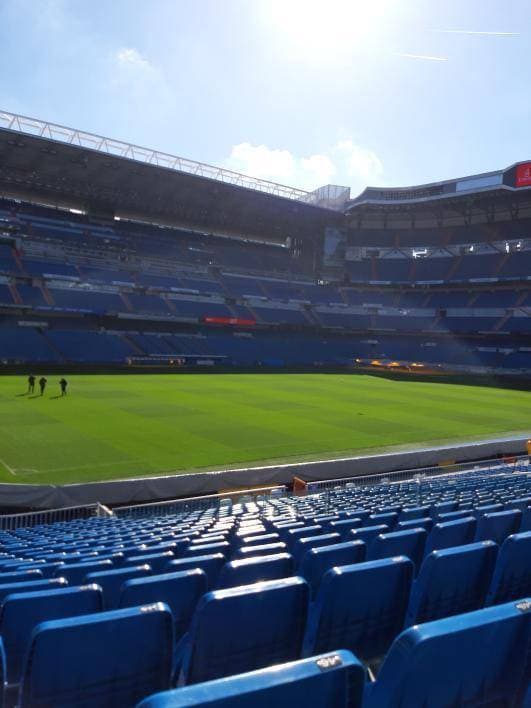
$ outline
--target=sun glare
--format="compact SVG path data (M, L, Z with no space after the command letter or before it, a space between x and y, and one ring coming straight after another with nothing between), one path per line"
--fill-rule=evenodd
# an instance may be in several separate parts
M376 41L393 0L298 0L269 0L263 4L265 20L279 36L283 37L295 53L320 61L325 61L353 51L367 48Z

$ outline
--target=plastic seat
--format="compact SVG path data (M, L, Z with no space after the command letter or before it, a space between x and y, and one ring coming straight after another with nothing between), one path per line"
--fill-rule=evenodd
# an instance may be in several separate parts
M471 543L474 539L476 527L476 519L472 517L445 522L440 522L435 524L428 537L425 549L425 556L429 555L432 551Z
M297 568L304 556L307 552L313 548L336 544L341 541L341 537L339 533L331 533L315 536L309 536L298 540L295 544L292 550L295 565Z
M87 614L101 611L103 606L102 590L96 585L88 585L81 587L68 587L60 589L33 591L9 594L0 608L0 633L3 638L6 655L7 679L8 684L19 684L25 657L34 628L44 621Z
M68 583L63 577L58 578L42 579L24 582L0 584L0 605L8 595L17 592L23 592L48 588L51 589L56 589L67 586Z
M365 676L364 666L349 652L342 650L330 653L230 677L211 681L157 694L141 702L137 708L232 708L256 708L318 706L322 708L357 708L361 706Z
M435 551L426 558L422 566L418 577L413 586L406 619L406 626L425 622L477 609L483 606L495 565L498 549L497 545L490 540L476 543Z
M274 531L269 533L264 533L252 535L246 535L239 537L237 543L237 547L245 546L258 545L263 545L271 543L275 543L280 542L280 535Z
M501 546L490 586L487 595L485 605L491 605L503 603L513 600L517 600L523 597L531 596L531 531L509 536Z
M83 583L87 575L93 572L109 570L113 569L113 563L109 560L103 560L99 561L70 564L64 564L55 570L55 577L63 577L68 581L69 585L75 585Z
M430 507L426 505L422 506L410 507L404 507L401 511L399 515L399 522L405 522L419 519L428 517L430 514Z
M207 589L214 588L219 573L226 561L225 556L220 553L216 554L212 554L172 560L167 563L164 569L164 573L173 572L177 572L199 568L207 575Z
M346 540L348 533L351 529L358 528L362 525L362 520L358 518L350 518L346 519L343 519L336 521L331 522L329 525L329 532L338 532L341 536L342 540Z
M357 528L350 531L347 536L348 540L358 541L358 540L363 542L369 547L371 543L378 535L389 531L389 527L384 524L376 525Z
M390 559L385 559L332 568L323 576L317 596L311 608L304 643L303 655L308 656L333 650L338 647L348 649L365 662L371 663L383 656L394 639L403 628L413 575L413 564L405 555Z
M409 530L393 532L379 535L374 538L368 549L368 560L373 560L401 555L408 557L414 564L416 574L420 568L428 535L424 529L418 528Z
M530 648L531 598L519 602L505 604L415 626L402 633L392 646L381 668L375 683L367 685L363 704L363 708L402 708L406 706L428 706L432 708L464 707L475 708L490 706L525 706L523 696L529 682L529 670L527 664Z
M285 543L281 542L273 543L260 545L242 546L232 555L232 560L237 560L245 558L260 556L273 555L287 552L287 547Z
M179 681L180 685L196 683L295 660L300 657L309 600L309 587L303 579L295 577L210 592L204 595L199 602L184 649L181 672Z
M127 580L151 574L151 569L149 565L140 565L132 567L93 572L86 575L85 582L90 583L95 583L102 588L103 594L104 608L107 610L115 609L118 605L122 585Z
M274 580L288 577L293 574L293 558L290 554L284 553L262 556L257 556L231 561L223 566L218 577L217 584L217 589L229 588L269 580Z
M351 565L365 561L366 557L366 545L360 541L349 541L311 549L307 551L302 560L299 570L300 574L306 579L310 586L311 597L315 598L322 579L326 572L332 568L338 566Z
M304 537L317 535L324 532L323 526L314 524L315 525L309 525L288 529L287 533L284 540L290 550L292 549L297 540Z
M173 615L175 643L179 641L188 629L194 612L200 597L207 591L207 578L205 572L199 569L195 569L127 580L122 587L119 600L119 607L132 607L157 602L163 602L168 605Z
M170 685L173 646L172 617L169 608L160 602L152 605L104 612L41 623L33 634L21 686L19 702L20 708L112 708L131 706L155 692L168 689Z
M215 543L210 543L191 545L181 554L181 558L185 558L203 555L208 555L220 553L224 555L226 558L230 555L231 549L230 543L226 541Z
M129 556L124 562L121 567L123 568L137 565L148 564L154 573L161 573L169 561L174 559L174 553L169 551L151 554L147 554L139 556Z
M0 573L0 584L14 583L19 582L29 582L45 578L41 570L33 569L30 570L26 570Z
M520 528L518 533L522 533L527 531L531 531L531 507L526 507L522 512L522 516Z
M398 521L398 512L387 512L385 513L379 513L371 514L366 522L366 526L372 525L376 525L385 524L390 531L394 529Z
M421 518L399 522L396 527L395 531L403 531L408 530L414 528L422 528L429 534L433 527L433 519L430 517L421 517Z
M475 540L491 540L500 545L501 545L508 536L518 532L521 524L522 512L519 510L508 510L506 511L490 513L485 514L478 519Z

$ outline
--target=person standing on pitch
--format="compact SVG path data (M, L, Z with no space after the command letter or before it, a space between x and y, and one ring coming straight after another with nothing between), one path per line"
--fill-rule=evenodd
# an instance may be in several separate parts
M66 396L67 394L67 388L68 384L67 380L63 377L64 378L61 378L59 383L61 388L61 396Z
M40 393L40 395L43 396L47 384L47 380L44 376L39 379Z
M28 380L28 392L29 394L33 394L35 389L35 380L36 380L34 375L29 375Z

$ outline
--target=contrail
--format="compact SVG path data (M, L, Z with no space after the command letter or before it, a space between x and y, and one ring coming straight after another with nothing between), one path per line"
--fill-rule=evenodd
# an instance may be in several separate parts
M432 30L435 32L441 33L456 34L473 35L496 36L518 36L521 34L518 32L510 32L488 31L462 30L456 29L444 29L440 30Z
M408 53L395 53L395 56L397 56L405 58L422 60L429 61L443 62L448 60L448 57L439 56L423 55L414 54Z

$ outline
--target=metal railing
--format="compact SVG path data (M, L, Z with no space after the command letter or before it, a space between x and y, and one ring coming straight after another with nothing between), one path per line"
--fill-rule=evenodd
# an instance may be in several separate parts
M510 457L507 461L501 458L492 459L481 462L476 461L444 465L438 465L422 468L415 468L393 472L361 476L354 476L308 483L307 487L308 493L315 493L340 487L353 486L372 486L380 484L396 483L406 481L420 481L426 478L440 477L475 471L489 473L498 473L502 471L509 473L522 471L531 473L531 468L528 455L515 457Z
M312 194L304 190L249 176L224 168L214 166L151 149L45 121L0 110L0 128L2 128L97 151L123 158L203 177L289 199L308 203L312 202Z
M180 499L169 500L164 502L154 502L143 504L119 507L112 510L115 517L122 518L136 518L150 516L158 516L200 511L212 510L216 511L220 509L224 501L230 501L234 503L238 503L264 501L286 495L286 487L282 485L253 489Z
M24 527L29 527L60 522L71 521L77 519L85 519L95 517L99 517L103 518L113 516L113 513L105 506L99 503L88 505L67 507L63 508L13 514L0 516L0 530L8 531Z

